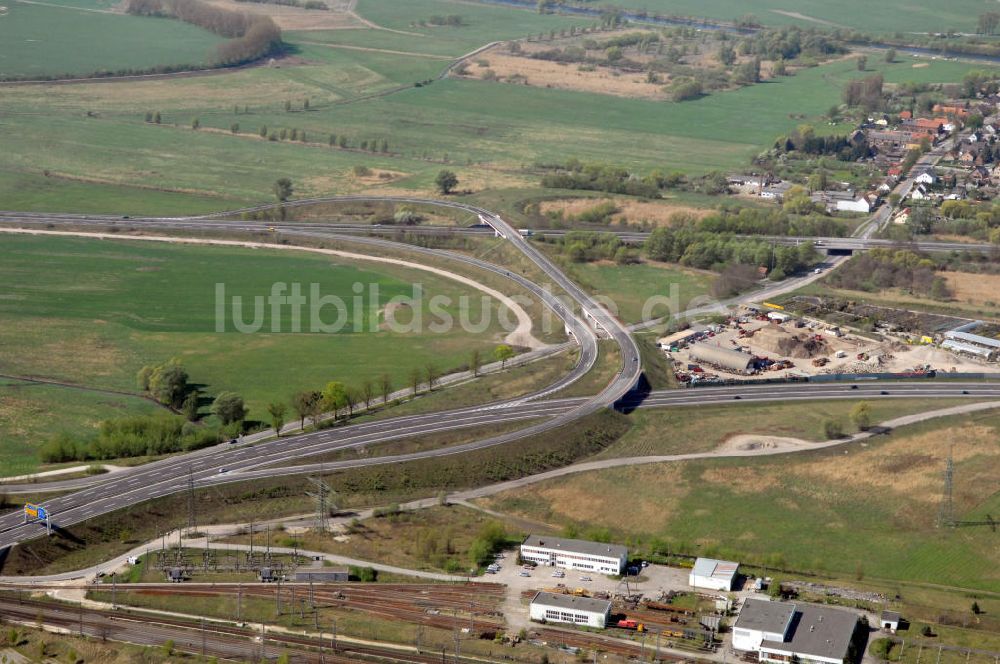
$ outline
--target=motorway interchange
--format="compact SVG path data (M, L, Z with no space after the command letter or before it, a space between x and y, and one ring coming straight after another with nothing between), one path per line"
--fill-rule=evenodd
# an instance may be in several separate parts
M500 275L533 292L562 319L581 352L574 368L553 384L535 392L502 402L429 414L405 416L323 430L235 447L225 444L104 476L47 483L51 491L72 491L45 503L55 523L64 528L134 504L186 490L190 483L197 487L271 477L318 472L319 464L286 465L292 461L346 449L440 432L523 420L527 426L511 432L447 448L321 464L325 472L463 453L503 444L557 428L603 408L667 407L797 399L940 397L994 398L1000 390L988 384L952 384L927 381L897 385L890 390L870 385L816 384L762 385L656 392L641 397L631 393L642 372L639 351L629 328L611 316L524 237L498 215L480 208L459 203L414 199L374 199L448 206L469 212L519 250L573 301L570 307L548 290L502 267L462 255L405 245L406 250L419 254L445 256ZM619 348L621 363L613 378L599 394L588 398L546 399L592 370L597 358L597 336L609 336ZM213 217L140 219L126 220L129 226L175 231L264 231L270 224L224 221ZM72 215L28 215L9 213L0 216L4 228L32 229L61 227L105 230L121 218ZM45 534L42 523L24 523L20 512L0 516L0 549ZM281 233L299 237L342 237L340 225L282 224ZM380 247L401 248L400 244L377 238L345 237L376 250ZM776 292L774 287L724 303L766 298ZM37 492L38 484L4 487L9 494ZM295 202L295 206L330 201L368 201L367 196ZM780 290L799 287L810 276L779 285Z
M403 249L417 255L444 257L499 275L533 293L561 319L580 352L575 366L551 385L528 394L500 402L417 415L400 416L276 438L260 435L173 457L106 475L47 482L46 489L65 493L43 503L58 527L68 527L142 502L195 488L269 478L322 473L457 454L504 444L562 427L587 415L612 406L621 410L803 400L933 398L960 398L983 401L1000 398L1000 383L929 380L889 382L762 384L636 392L642 371L640 353L631 332L663 322L654 321L628 328L600 306L534 246L523 234L489 211L456 203L439 203L469 212L525 255L566 296L562 298L509 269L463 255L400 244L382 238L356 235L338 224L267 223L224 221L214 217L122 220L114 217L0 214L0 230L22 229L39 232L55 228L104 234L110 225L183 232L263 232L275 227L288 237L341 239L368 247L373 253L382 248ZM32 617L44 608L48 623L92 635L154 645L173 638L182 649L225 657L246 657L299 650L317 661L358 661L362 656L385 657L387 652L340 643L337 651L321 639L300 639L280 634L254 642L250 630L213 624L208 628L178 620L116 617L98 609L60 609L23 600L0 599L0 610L10 615ZM320 463L310 462L310 458L338 451L441 432L485 427L523 421L521 429L458 445L415 452ZM551 395L581 378L596 366L599 337L611 338L622 358L613 377L598 394L590 397L556 398ZM0 516L0 550L45 535L44 524L24 522L20 511ZM797 288L817 277L809 274L720 304L725 305L765 298ZM38 493L39 484L5 485L8 495ZM421 653L389 653L396 661L438 661ZM854 250L876 246L866 237L846 240ZM539 356L565 350L566 344L539 352ZM835 267L844 259L835 257L828 265ZM706 309L677 315L706 313Z

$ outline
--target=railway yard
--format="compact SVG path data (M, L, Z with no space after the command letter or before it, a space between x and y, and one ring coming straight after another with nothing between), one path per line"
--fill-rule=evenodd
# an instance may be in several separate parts
M509 633L501 607L508 587L498 583L212 583L163 583L62 585L48 594L85 593L89 599L75 604L44 597L38 586L8 586L0 595L0 608L5 620L33 626L43 613L47 628L98 638L158 645L170 639L178 650L222 658L278 657L283 652L302 662L398 661L403 662L441 662L441 650L432 646L432 631L454 635L446 653L447 661L463 661L461 653L470 641L486 644L490 655L506 649L513 653L521 646L559 649L563 652L600 651L604 661L653 655L660 661L683 661L677 650L689 650L693 654L714 652L715 644L705 644L712 635L697 626L694 612L642 598L641 594L616 597L615 607L643 625L641 629L615 628L605 635L534 624L517 634ZM410 643L388 643L337 634L337 623L348 612L365 618L418 626L417 639ZM217 600L218 614L201 619L168 611L166 607L181 607L192 601L207 598ZM273 606L267 628L249 616L250 606ZM292 618L293 626L275 626L283 615ZM522 595L525 606L536 591L526 590ZM237 615L222 615L235 604Z

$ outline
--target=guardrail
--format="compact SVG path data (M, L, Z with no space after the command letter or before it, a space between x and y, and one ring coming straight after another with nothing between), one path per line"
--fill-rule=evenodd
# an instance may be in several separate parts
M911 380L921 379L936 380L985 380L995 379L1000 380L1000 373L970 372L963 372L949 373L932 371L924 373L913 372L879 373L865 373L861 374L849 373L823 374L812 376L792 376L756 379L729 379L714 381L700 381L686 384L691 388L748 385L773 384L844 382L874 381Z

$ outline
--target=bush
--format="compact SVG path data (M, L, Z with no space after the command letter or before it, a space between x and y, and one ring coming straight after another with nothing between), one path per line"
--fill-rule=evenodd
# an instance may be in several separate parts
M217 47L215 59L217 65L235 65L250 62L278 51L282 42L281 31L270 17L228 10L197 0L128 0L126 12L133 15L170 17L201 27L229 39Z
M470 559L473 564L480 567L488 565L492 561L494 554L501 550L505 544L507 539L506 531L500 522L491 521L482 526L477 536L470 545L469 550Z
M869 652L876 657L883 660L889 660L893 648L895 644L890 638L879 638L872 642L869 648Z
M832 419L826 419L823 424L824 432L827 439L837 439L843 437L843 426L839 421Z
M672 100L676 102L681 102L696 99L703 95L703 86L700 81L691 79L691 80L677 82L669 88L669 93Z
M39 451L43 461L49 463L83 460L101 460L128 457L161 455L174 452L195 450L218 443L221 439L219 430L208 428L185 429L186 422L184 418L163 413L153 415L118 418L103 421L96 437L89 439L76 439L65 433L58 434L46 442Z
M349 579L361 582L376 582L378 575L378 571L371 567L365 567L349 566Z

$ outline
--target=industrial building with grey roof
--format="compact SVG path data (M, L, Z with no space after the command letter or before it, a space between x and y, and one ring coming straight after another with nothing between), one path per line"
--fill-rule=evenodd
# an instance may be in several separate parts
M753 368L753 357L746 353L706 343L696 343L689 347L689 355L692 359L722 370L738 374L750 374Z
M760 661L775 662L796 661L815 664L842 664L848 658L858 622L858 614L847 610L833 608L823 605L802 603L772 602L761 599L749 599L745 604L733 628L733 647L738 650L758 653Z

